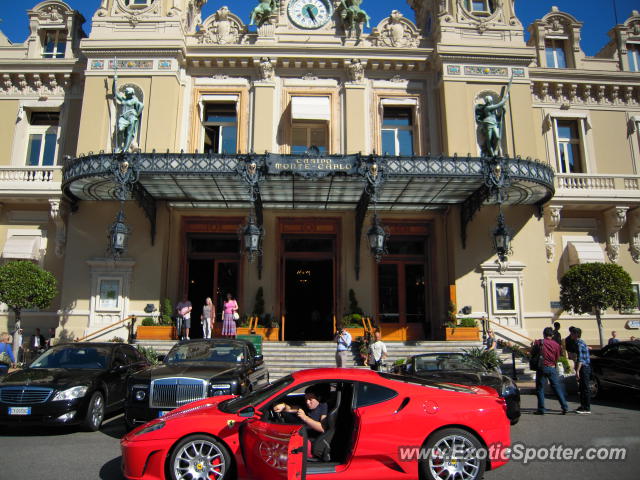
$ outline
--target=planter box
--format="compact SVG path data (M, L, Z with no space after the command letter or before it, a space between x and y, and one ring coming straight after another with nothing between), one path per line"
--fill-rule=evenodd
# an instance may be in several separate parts
M161 326L157 325L151 326L143 326L141 325L137 327L136 334L136 339L143 340L172 340L176 338L176 331L175 326Z
M346 331L351 335L352 339L352 341L354 341L359 337L364 336L365 332L365 331L364 327L359 327L357 328L345 328L345 332Z
M445 340L456 341L475 341L479 340L479 327L460 327L450 328L446 327L445 330Z
M279 341L280 337L280 328L278 327L266 328L268 327L256 327L253 332L258 335L261 335L264 340L271 341Z

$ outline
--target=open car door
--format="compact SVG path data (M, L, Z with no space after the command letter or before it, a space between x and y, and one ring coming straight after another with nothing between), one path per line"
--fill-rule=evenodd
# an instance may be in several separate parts
M304 480L306 475L307 438L305 428L300 425L277 424L264 422L258 419L251 419L245 423L241 431L241 443L247 468L251 478L275 480Z

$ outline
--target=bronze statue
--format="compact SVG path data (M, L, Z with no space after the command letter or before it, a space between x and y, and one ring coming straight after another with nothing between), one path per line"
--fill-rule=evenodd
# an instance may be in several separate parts
M503 135L503 130L505 109L503 108L509 97L510 90L512 78L507 87L500 100L496 102L491 95L484 95L483 102L475 107L476 121L484 137L484 142L481 147L482 151L482 156L489 157L494 157L499 155L501 150L500 146Z
M360 38L361 31L360 24L364 22L369 29L370 25L369 22L371 17L363 10L360 7L363 0L341 0L341 2L337 9L344 25L342 26L351 34L355 29L356 33L356 37Z
M254 23L260 26L270 17L277 8L277 0L259 0L259 4L252 10L250 20L250 25L254 25Z
M144 106L142 102L137 97L133 88L129 86L124 89L124 95L117 92L117 72L113 80L112 91L116 104L121 105L121 109L116 122L116 147L115 151L118 153L123 153L128 151L138 135L140 119Z

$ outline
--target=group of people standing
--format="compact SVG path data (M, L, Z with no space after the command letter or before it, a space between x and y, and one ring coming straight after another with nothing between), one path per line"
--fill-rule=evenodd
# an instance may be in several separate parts
M337 324L334 340L337 344L336 351L336 366L340 369L348 366L351 349L352 338L350 333L344 328L342 324ZM379 371L382 365L383 360L387 358L387 348L383 341L382 343L380 330L376 329L373 334L373 338L368 347L368 352L366 361L370 368L375 371Z
M590 393L591 365L589 348L581 338L582 333L581 329L573 326L569 327L569 335L565 338L563 343L559 322L554 322L554 328L546 327L543 331L543 338L535 341L533 345L532 356L540 356L541 362L536 369L536 379L537 409L534 413L541 415L546 412L544 404L545 400L544 391L547 381L549 382L552 390L558 399L562 410L562 414L566 414L569 410L564 389L559 379L556 365L565 350L569 360L573 360L578 383L580 406L574 411L579 414L591 414Z
M15 334L19 336L18 341L14 344L14 336L6 332L0 333L0 376L6 375L9 368L21 362L29 362L50 347L53 343L52 341L55 337L55 328L49 329L49 338L46 340L40 329L36 328L30 338L28 344L22 344L22 329L18 328Z
M189 340L190 338L192 304L185 293L182 299L176 306L176 327L179 340ZM222 337L235 338L236 334L236 323L239 318L237 301L231 293L227 293L225 301L223 303L223 314ZM216 319L216 307L212 301L211 297L207 297L202 308L201 321L203 338L212 338Z

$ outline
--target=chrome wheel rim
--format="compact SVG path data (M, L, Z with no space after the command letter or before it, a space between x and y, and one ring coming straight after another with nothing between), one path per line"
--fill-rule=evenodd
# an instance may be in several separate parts
M474 455L469 455L465 452L475 451L476 447L467 437L459 435L450 435L441 439L434 445L429 453L429 468L432 478L446 480L461 480L476 479L480 471L481 461Z
M226 465L223 453L216 443L206 440L194 440L182 446L178 451L175 457L173 468L176 480L219 480L224 478L226 471Z
M92 424L96 429L101 425L104 415L104 401L102 395L97 395L94 400L92 406L91 418Z

